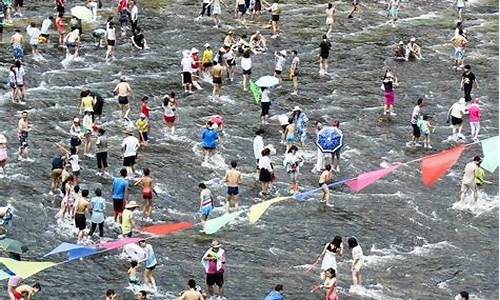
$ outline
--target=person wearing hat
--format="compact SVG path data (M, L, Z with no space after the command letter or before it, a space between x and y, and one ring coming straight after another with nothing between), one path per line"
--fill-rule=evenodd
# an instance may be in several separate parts
M287 53L286 50L282 50L278 52L276 52L274 53L275 57L275 61L274 76L278 78L279 80L278 88L279 87L281 87L282 83L282 77L281 75L283 71L284 67L286 63L286 57Z
M135 224L133 213L133 212L139 205L134 201L130 201L132 202L127 203L124 210L122 214L122 219L121 224L122 234L123 238L130 237L132 237L132 234Z
M463 115L466 114L466 102L464 98L460 98L459 100L452 105L448 111L447 123L451 123L453 125L452 134L452 139L456 141L465 139L461 132L463 124Z
M192 78L193 66L195 62L194 61L191 55L189 50L184 50L183 53L183 57L181 61L182 71L182 82L185 93L193 94L192 93L192 84L193 86Z
M133 92L125 76L121 76L120 78L120 82L118 83L113 91L114 94L118 96L118 102L120 106L120 118L128 121L128 113L130 112L129 99Z
M406 55L406 48L403 41L400 41L396 46L394 49L394 52L396 59L401 59L401 60L405 59Z
M464 169L464 174L462 179L461 188L461 193L460 200L463 205L465 202L465 198L472 190L473 196L473 203L476 204L478 199L478 194L476 180L476 173L478 168L482 161L482 158L479 156L475 156L471 162L467 163Z
M307 124L309 120L307 116L302 110L299 106L295 106L293 110L292 115L291 117L295 125L295 130L294 134L295 136L295 140L300 143L302 149L304 149L307 130Z
M198 49L197 49L193 47L190 52L192 58L194 62L192 65L192 74L197 75L200 70L201 66L201 61L199 55L198 56L199 52Z
M136 160L137 152L140 147L140 143L138 139L133 136L133 128L127 128L126 132L127 136L122 142L123 165L127 170L128 176L134 176L134 167Z
M210 72L210 68L211 68L214 57L214 54L212 49L211 48L210 44L206 43L204 46L205 50L203 51L202 58L202 70L207 74L211 73Z
M214 294L214 285L218 285L218 297L225 299L223 295L224 295L224 287L223 289L224 280L223 276L225 269L226 258L224 249L221 248L221 244L216 240L213 240L211 246L202 257L202 263L205 269L206 275L206 280L209 297L212 297Z
M405 60L408 61L410 57L411 58L415 58L418 60L422 59L421 48L416 42L416 38L412 37L407 45L406 50L406 55Z
M140 141L140 145L145 146L147 145L148 141L149 122L144 113L140 113L140 118L136 121L135 125L138 131Z
M2 170L4 174L6 171L5 166L6 168L7 158L8 158L6 149L7 141L6 137L2 134L0 132L0 167Z

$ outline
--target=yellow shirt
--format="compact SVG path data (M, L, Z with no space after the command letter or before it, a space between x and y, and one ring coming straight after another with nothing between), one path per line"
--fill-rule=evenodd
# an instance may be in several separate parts
M147 119L140 119L136 121L136 127L138 128L139 132L147 132L148 130L148 123Z
M211 63L213 61L214 55L212 50L210 49L208 49L203 52L202 62L205 63Z
M94 98L87 96L88 97L84 97L81 99L83 108L84 108L84 111L89 111L93 112L93 104Z
M133 215L131 210L127 209L125 209L122 214L122 234L124 234L124 235L129 233L132 232L133 226Z

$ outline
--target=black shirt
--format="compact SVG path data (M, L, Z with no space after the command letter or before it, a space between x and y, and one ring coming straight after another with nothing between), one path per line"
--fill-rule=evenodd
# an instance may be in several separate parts
M468 75L467 72L464 72L462 76L464 85L472 85L476 79L474 74L471 72L470 71Z
M391 80L387 81L384 80L383 83L385 92L389 92L393 90L393 82Z
M64 160L62 156L55 156L52 161L52 170L57 169L63 169L64 164Z
M144 37L142 33L138 33L140 34L135 34L133 38L134 42L138 47L143 48L144 48Z
M331 43L329 41L325 40L324 40L320 43L319 48L320 46L320 57L324 58L328 58L330 49L331 49Z

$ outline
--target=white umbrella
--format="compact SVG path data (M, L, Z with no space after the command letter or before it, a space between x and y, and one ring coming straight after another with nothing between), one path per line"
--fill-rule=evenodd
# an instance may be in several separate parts
M257 86L262 87L269 87L277 85L279 83L279 79L273 76L271 76L267 75L267 76L260 77L255 83Z
M91 11L87 7L83 6L76 6L71 9L71 15L83 21L92 21L93 19L93 15Z

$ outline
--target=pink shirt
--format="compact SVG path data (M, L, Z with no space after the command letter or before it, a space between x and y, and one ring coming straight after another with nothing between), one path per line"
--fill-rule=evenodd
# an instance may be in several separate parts
M480 122L481 116L481 111L478 104L471 104L468 110L469 110L469 122Z

